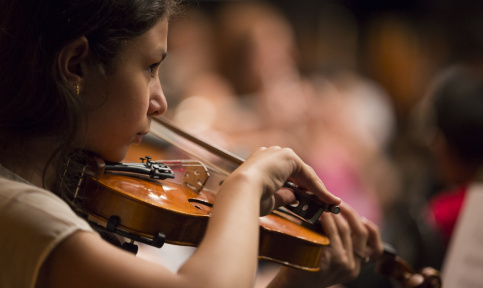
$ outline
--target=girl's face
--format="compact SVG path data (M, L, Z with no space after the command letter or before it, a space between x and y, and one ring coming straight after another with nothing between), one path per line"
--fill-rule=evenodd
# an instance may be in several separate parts
M167 108L166 100L158 76L158 70L159 66L166 55L167 43L168 21L162 19L150 30L124 44L115 62L115 67L106 77L102 77L96 67L86 67L84 87L82 92L88 107L87 116L87 129L85 135L81 135L81 139L85 139L83 148L89 151L97 153L106 161L119 162L126 156L129 146L134 143L139 144L144 134L148 133L152 116L163 114Z

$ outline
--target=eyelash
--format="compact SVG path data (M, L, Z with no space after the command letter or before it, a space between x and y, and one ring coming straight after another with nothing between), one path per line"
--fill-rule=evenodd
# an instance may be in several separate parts
M149 66L148 69L149 72L152 78L156 77L155 76L155 72L154 74L155 71L159 66L161 62L157 62L159 63L155 63Z

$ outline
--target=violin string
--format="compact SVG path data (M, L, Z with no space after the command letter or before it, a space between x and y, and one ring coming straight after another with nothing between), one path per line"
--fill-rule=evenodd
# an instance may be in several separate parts
M182 130L164 118L158 117L153 117L154 120L151 124L151 134L159 138L180 149L186 153L199 160L204 164L226 176L230 174L236 168L245 161L241 158L222 149L209 144L202 140ZM181 140L177 140L176 136L185 140L192 144L196 144L198 148L202 148L223 160L225 164L223 168L221 163L216 164L207 157L203 157L200 152L195 152L193 147L188 148L186 143L183 147Z
M161 124L168 129L180 136L202 147L216 155L230 161L238 166L242 164L245 160L236 155L229 152L221 148L208 143L190 134L177 127L171 122L163 117L158 116L153 118L154 120Z

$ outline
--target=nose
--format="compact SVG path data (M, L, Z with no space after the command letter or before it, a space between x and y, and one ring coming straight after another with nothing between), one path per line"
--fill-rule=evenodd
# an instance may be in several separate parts
M147 114L150 116L156 116L161 115L166 112L167 108L167 102L159 80L151 84L150 90L149 105Z

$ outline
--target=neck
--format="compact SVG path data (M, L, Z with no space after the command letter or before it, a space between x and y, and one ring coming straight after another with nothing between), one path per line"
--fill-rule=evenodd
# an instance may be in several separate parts
M5 152L0 159L0 163L5 167L38 187L47 188L51 187L49 179L52 179L55 169L49 163L49 161L54 152L55 142L47 139L36 139L28 144L20 146L18 145L13 146L4 150Z

